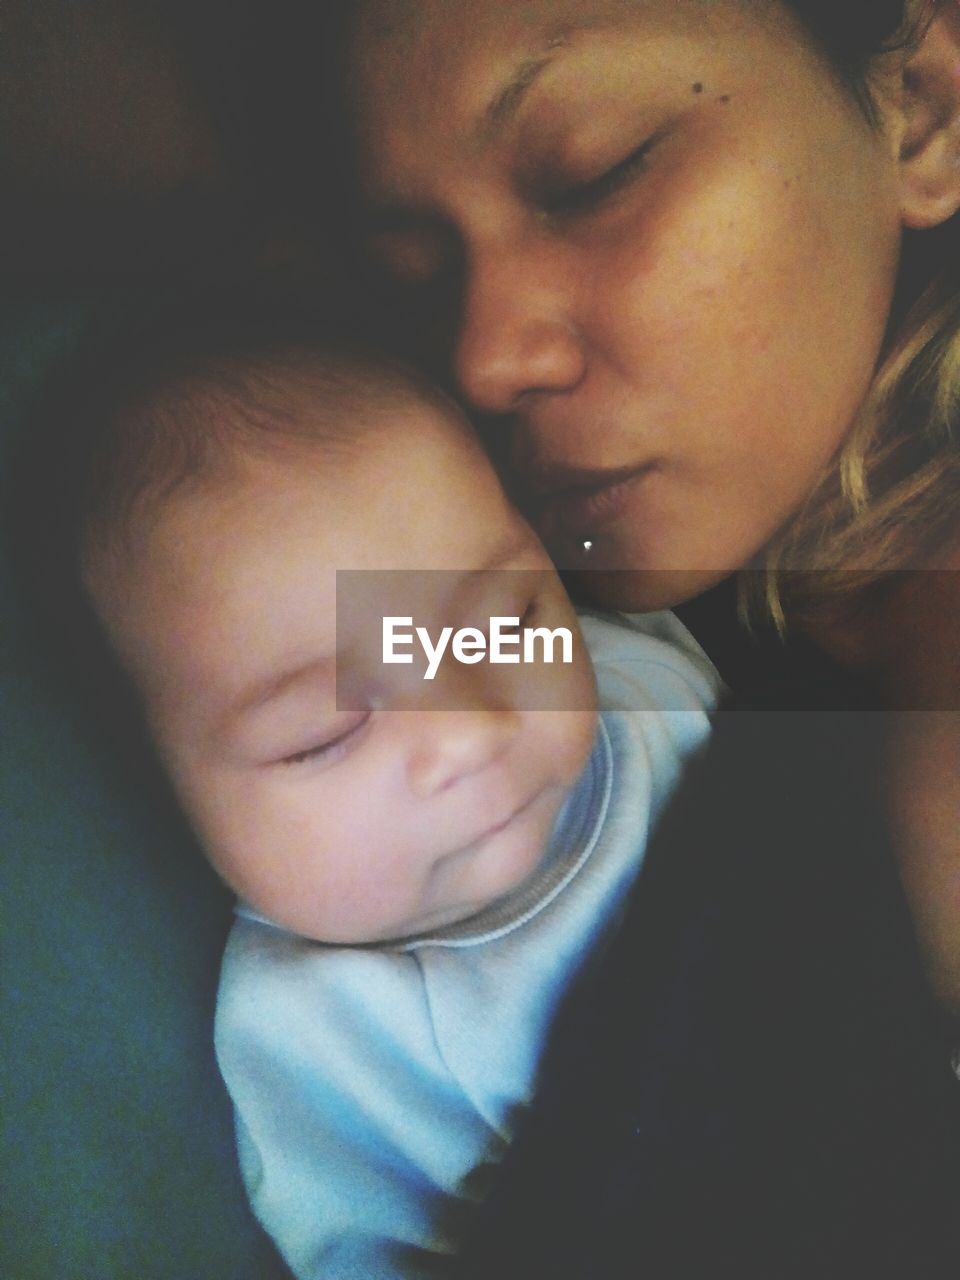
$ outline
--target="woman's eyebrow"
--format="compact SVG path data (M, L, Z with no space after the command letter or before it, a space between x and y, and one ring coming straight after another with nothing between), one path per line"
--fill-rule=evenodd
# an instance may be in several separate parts
M496 92L483 113L480 132L488 140L515 116L525 96L540 75L555 59L558 53L568 45L572 37L595 24L581 23L565 27L549 36L539 53L522 61L507 81Z
M525 95L540 74L553 60L554 55L549 53L534 59L527 60L520 65L510 81L499 90L488 106L483 117L483 132L488 136L494 133L515 115Z

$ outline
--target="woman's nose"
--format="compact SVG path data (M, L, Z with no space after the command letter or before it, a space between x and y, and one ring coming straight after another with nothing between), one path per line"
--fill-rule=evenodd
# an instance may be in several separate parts
M585 372L584 349L575 321L574 298L558 255L540 240L532 240L511 253L492 245L476 253L468 266L455 359L456 374L463 394L477 409L494 414L515 410L522 399L532 393L557 393L575 388Z
M416 709L410 713L417 718L413 749L409 757L408 771L411 790L421 798L426 799L485 769L499 760L506 754L519 728L519 714L512 709L474 709L461 711Z

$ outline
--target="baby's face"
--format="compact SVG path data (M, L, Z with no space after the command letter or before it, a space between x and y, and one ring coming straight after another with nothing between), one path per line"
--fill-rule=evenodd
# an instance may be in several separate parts
M435 407L411 403L399 408L389 427L372 429L341 448L297 448L277 459L240 461L235 479L173 498L120 582L94 592L119 652L143 691L149 723L181 799L218 871L239 895L268 918L304 935L328 942L353 943L397 938L470 916L521 883L536 868L561 804L585 764L595 732L595 689L571 607L537 539L508 504L482 451L462 426ZM435 639L442 625L487 627L493 615L526 617L531 626L570 627L576 638L573 663L532 666L465 665L448 658L429 682L421 667L382 664L382 614L409 615ZM445 571L363 576L379 590L342 597L337 635L337 569ZM349 672L349 707L336 699L337 673ZM536 681L550 685L538 699Z

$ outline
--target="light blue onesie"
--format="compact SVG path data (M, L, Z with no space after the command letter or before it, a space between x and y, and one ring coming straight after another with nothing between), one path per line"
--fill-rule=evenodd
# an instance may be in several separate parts
M401 944L335 948L308 941L240 912L223 963L216 1026L217 1057L235 1106L241 1170L255 1212L300 1280L387 1280L447 1276L471 1211L514 1132L517 1113L531 1098L548 1024L571 981L611 931L642 860L651 824L676 785L685 758L704 742L719 686L714 669L673 614L657 614L631 620L580 619L600 688L601 717L592 756L558 820L539 872L511 897L466 922Z

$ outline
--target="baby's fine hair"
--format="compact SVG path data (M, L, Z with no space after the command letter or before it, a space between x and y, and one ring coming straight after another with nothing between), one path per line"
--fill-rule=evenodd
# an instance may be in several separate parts
M122 679L103 636L87 583L126 566L131 550L169 501L191 487L228 481L237 460L322 450L333 467L372 430L389 430L399 406L427 403L456 414L452 401L419 373L342 334L343 324L311 300L297 301L268 289L243 287L204 296L176 296L154 301L131 318L128 305L94 325L42 392L14 464L5 515L11 524L17 571L38 656L49 658L50 673L73 694L77 686L117 690Z
M308 307L272 297L227 295L221 298L170 302L160 307L116 347L107 346L70 387L71 406L62 405L61 414L69 414L70 431L59 465L73 497L65 506L72 509L82 567L98 558L123 553L125 546L179 490L223 479L237 458L307 449L325 449L334 466L338 452L351 449L371 428L388 428L398 405L415 401L450 405L440 391L413 370L335 332L335 325Z

